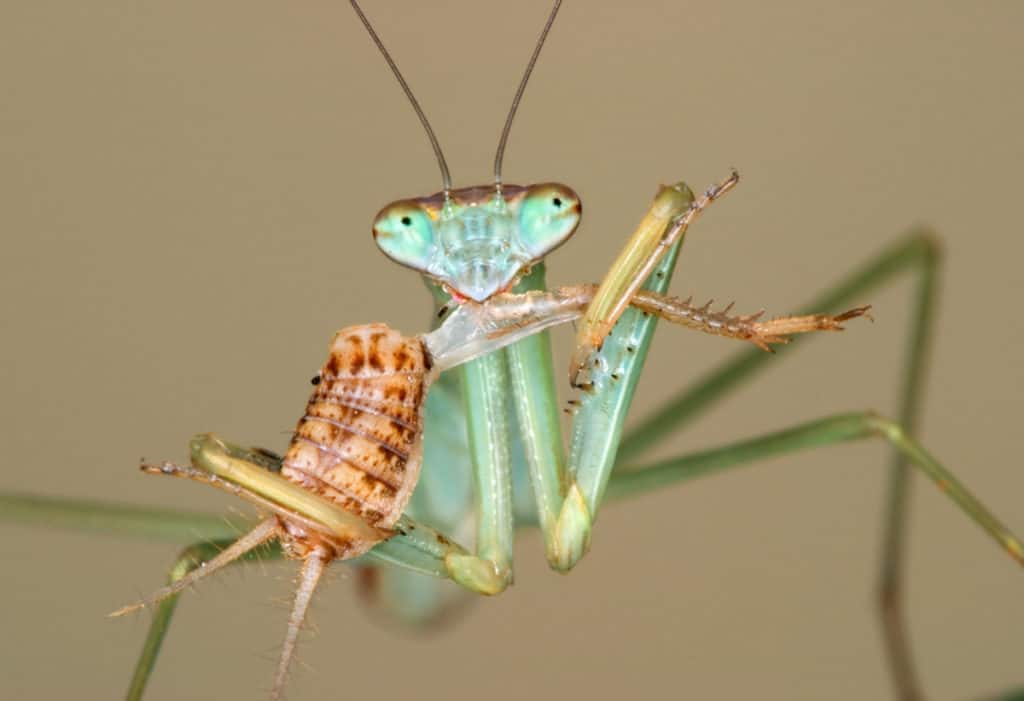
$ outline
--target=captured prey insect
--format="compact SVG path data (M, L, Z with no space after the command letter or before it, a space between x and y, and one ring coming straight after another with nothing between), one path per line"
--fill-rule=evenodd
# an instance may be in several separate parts
M352 4L405 89L434 146L444 179L441 194L385 206L373 225L377 242L388 256L425 274L434 284L445 318L433 333L410 339L378 326L340 331L285 459L203 435L192 442L193 467L166 465L146 469L205 481L253 501L274 515L216 556L206 544L188 551L173 572L176 582L153 597L163 597L133 683L133 693L140 695L180 589L271 539L281 540L287 553L304 559L303 573L274 685L279 695L306 608L326 561L360 555L404 567L367 570L372 594L401 615L421 619L436 614L439 601L422 574L452 579L475 593L496 594L512 583L512 541L516 522L541 526L550 565L565 572L586 553L596 512L604 499L640 492L763 456L834 442L881 435L940 486L1019 560L1020 546L1004 527L898 425L866 413L836 416L765 437L641 469L611 472L616 463L672 429L696 406L724 390L724 382L640 429L638 437L619 446L623 423L658 316L766 346L803 331L830 330L867 311L863 306L834 316L806 315L762 322L663 297L687 227L705 207L736 184L735 174L697 198L683 185L663 188L600 288L582 287L543 293L543 258L575 232L580 216L579 197L565 185L510 186L501 182L500 162L515 109L559 5L555 4L515 97L497 150L494 185L455 190L433 131L359 7ZM585 311L569 377L583 391L575 408L569 456L563 457L553 371L545 326L573 319ZM821 307L839 308L887 273L928 256L927 246L917 239L843 287ZM453 475L476 486L470 503L438 497ZM475 552L456 544L448 534L464 531L467 524L476 528ZM532 485L533 502L520 505L513 483L525 474ZM441 374L428 394L425 388L442 369L462 363L461 372ZM730 371L737 376L760 362L759 358Z
M286 555L304 561L271 696L280 698L301 627L315 588L329 562L365 554L415 573L452 579L475 594L499 594L511 580L478 546L475 555L444 534L404 513L421 472L425 396L431 383L445 370L497 351L552 326L576 319L593 299L597 286L583 285L544 292L495 294L485 304L464 303L435 330L420 337L405 337L383 324L352 327L337 332L327 361L314 378L314 389L284 458L231 444L211 434L197 436L190 442L192 466L143 464L145 472L183 477L215 486L250 501L271 515L220 552L144 601L118 610L116 616L175 596L190 585L272 540L279 541ZM837 316L817 315L758 321L749 316L729 317L692 306L689 302L641 290L629 302L644 313L695 328L745 339L760 345L785 342L788 335L819 330L840 330L844 321L866 314L864 306ZM153 629L161 637L168 621L159 615ZM495 496L478 494L481 503Z

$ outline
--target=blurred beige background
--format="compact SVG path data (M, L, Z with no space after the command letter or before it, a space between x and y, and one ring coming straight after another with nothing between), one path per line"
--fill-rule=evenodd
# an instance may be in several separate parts
M382 320L411 333L426 328L429 303L419 280L374 251L368 223L386 201L438 190L437 171L424 136L385 66L345 2L41 2L0 4L0 248L2 489L228 512L238 506L212 489L138 475L138 457L183 458L190 434L213 429L240 441L283 447L332 332L343 325ZM550 261L553 281L596 280L661 183L683 177L700 189L737 166L745 181L692 231L674 289L785 313L919 222L940 230L948 256L922 438L1018 531L1024 531L1019 433L1022 413L1020 192L1024 5L1018 2L708 3L642 0L634 4L568 1L547 45L514 129L505 168L509 183L557 179L575 186L586 201L583 230ZM890 689L872 602L886 453L868 443L781 459L604 511L590 557L568 578L548 572L536 533L522 538L515 588L435 637L383 631L360 611L344 565L315 603L316 634L303 643L290 699L379 697L523 700L553 697L849 699L886 698ZM105 613L161 583L175 547L5 525L2 530L0 693L15 699L111 699L122 695L147 619L109 621ZM972 699L1022 682L1023 573L931 486L917 480L909 574L911 629L925 688L936 699ZM434 121L459 186L486 181L504 112L548 8L546 0L413 2L366 0L366 9ZM910 286L904 281L871 297L878 320L808 345L658 452L667 456L843 410L894 407ZM186 596L153 680L150 699L261 698L284 626L294 564L238 568ZM663 330L638 396L637 409L651 408L734 348L728 341Z

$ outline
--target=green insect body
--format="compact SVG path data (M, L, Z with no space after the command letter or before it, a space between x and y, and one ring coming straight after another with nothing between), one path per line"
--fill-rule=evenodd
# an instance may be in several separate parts
M471 442L507 441L509 453L497 453L509 461L514 519L518 527L540 525L546 537L546 549L553 567L567 571L589 547L591 514L596 513L614 462L624 423L658 320L640 311L629 308L599 352L589 374L593 391L580 393L574 410L566 476L579 485L566 501L566 485L558 478L565 460L559 425L557 387L547 331L522 340L514 345L442 375L427 397L425 416L424 471L406 513L443 531L468 536L476 518L469 486L475 471L471 457L493 455L492 443L475 452L470 450ZM391 617L416 625L435 620L469 598L445 582L404 569L366 564L373 573L363 579L369 599ZM657 293L667 290L682 242L673 246L644 287ZM544 288L544 265L539 265L515 288L519 291ZM500 416L481 421L477 408L489 402L485 395L494 395ZM483 365L497 366L499 384L480 381L495 369ZM439 303L452 304L450 296L435 287ZM460 386L469 388L460 402ZM508 400L502 401L502 393L511 390Z

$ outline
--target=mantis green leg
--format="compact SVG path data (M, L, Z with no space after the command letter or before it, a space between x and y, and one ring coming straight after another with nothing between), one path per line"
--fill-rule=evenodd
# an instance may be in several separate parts
M527 461L537 505L538 518L545 540L547 558L552 567L565 573L588 551L592 521L615 459L615 450L656 323L654 317L634 309L616 310L621 316L614 336L605 342L600 357L601 367L577 368L572 380L587 386L574 417L568 465L564 467L558 435L552 432L558 424L555 395L527 391L532 386L554 387L550 356L545 337L534 337L507 349L518 401L517 412L527 446ZM694 195L684 183L661 189L622 254L628 264L631 256L649 259L654 255L647 248L658 248L666 231L675 230L677 238L650 271L644 289L660 292L666 291L678 254L685 225L679 224L684 216L693 212ZM605 309L591 319L592 302L580 327L582 331L612 313ZM611 328L600 331L600 344ZM631 290L616 290L623 295L631 296ZM646 248L636 242L652 242Z
M899 275L910 271L916 278L913 319L905 354L903 383L898 414L901 426L912 435L916 428L926 362L927 345L934 316L940 251L933 233L927 230L918 230L882 253L807 305L805 309L826 312L837 311ZM879 603L894 684L901 698L911 699L920 697L904 622L902 568L908 496L908 469L905 456L894 450L885 517L882 562L878 588ZM620 463L629 463L646 449L698 417L703 411L766 367L770 356L755 350L740 353L698 381L654 412L624 438L618 453ZM793 338L789 345L777 348L779 355L803 342L803 338Z
M582 393L575 410L569 458L569 474L572 481L560 513L557 528L558 557L556 568L564 572L572 568L589 549L592 525L602 500L604 491L616 460L616 448L620 440L625 419L650 346L657 319L635 309L627 309L599 352L594 357L598 366L586 369L590 384L589 391ZM668 251L642 288L663 293L667 288L682 244L681 240Z
M557 521L565 493L566 481L561 431L561 413L558 398L554 390L556 386L549 335L546 331L525 338L510 346L504 352L507 360L517 421L523 453L523 462L531 484L535 514L545 540L545 549L550 561L557 550L556 533ZM546 288L543 264L538 266L517 286L516 291L542 290ZM517 513L517 523L527 514Z
M1019 564L1024 566L1024 544L996 517L947 469L914 440L901 425L871 412L856 412L832 416L744 441L736 442L717 448L635 468L621 470L611 478L607 497L617 499L655 490L679 482L724 471L757 460L794 452L804 449L869 438L882 438L888 442L905 464L916 468L929 478L962 510L985 531Z
M511 584L516 510L513 495L513 447L521 447L530 466L539 517L552 520L561 498L559 476L561 457L557 400L553 392L547 394L523 391L524 385L537 383L537 372L552 377L549 334L545 331L521 339L507 348L497 350L463 364L457 371L463 400L461 410L457 413L448 408L445 416L439 416L428 394L427 433L438 428L439 421L465 423L466 446L473 477L477 521L476 556L451 556L448 562L454 580L480 593L496 594ZM545 270L541 262L513 289L517 292L544 289ZM436 285L429 285L438 304L450 303L447 293ZM519 433L513 432L509 397L515 398ZM449 454L444 460L461 461L463 456ZM441 513L462 513L461 509L442 509ZM549 474L555 474L553 482L545 481Z
M494 352L467 363L461 368L464 405L473 409L466 411L470 454L473 466L478 508L476 556L454 556L451 562L457 581L478 576L481 560L489 562L496 580L501 582L501 591L511 583L514 534L510 461L510 433L506 400L509 392L508 372L504 352Z

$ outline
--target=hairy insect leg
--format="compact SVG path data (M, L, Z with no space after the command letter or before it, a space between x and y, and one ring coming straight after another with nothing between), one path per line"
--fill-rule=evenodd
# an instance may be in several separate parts
M171 594L159 601L154 608L153 616L126 695L127 701L137 701L142 698L167 633L180 596L180 592ZM216 540L196 543L185 548L178 557L171 569L168 578L168 584L173 585L192 574L232 545L235 540ZM276 547L249 550L228 564L234 564L264 556L269 558L279 556L282 552Z
M710 204L733 188L739 181L739 174L734 170L729 177L705 191L700 197L694 198L692 191L683 183L661 188L647 213L606 274L597 293L578 327L576 341L570 362L570 383L577 388L583 384L580 375L589 364L594 353L601 348L605 339L629 304L635 293L649 277L671 248L681 240L689 226Z
M733 303L718 311L711 310L713 299L701 306L692 304L692 298L682 299L640 290L630 300L631 307L669 322L709 334L748 341L764 351L773 351L772 346L789 343L792 336L819 331L840 331L844 329L843 322L862 316L870 318L870 305L856 307L836 315L812 314L777 317L759 321L764 315L764 310L748 315L730 315ZM558 288L555 294L582 301L592 299L598 290L596 285L575 285ZM594 366L599 367L600 361L595 359Z
M152 597L155 603L153 620L135 668L127 697L131 701L141 699L167 633L181 590L203 577L224 566L259 557L276 558L283 554L277 544L265 543L270 549L254 547L242 542L260 530L258 526L241 539L197 543L185 549L172 567L169 584ZM490 562L473 556L464 548L432 528L403 517L396 526L397 535L379 545L359 559L398 566L416 573L452 579L476 593L493 594L502 590L505 585L489 576L494 570ZM310 564L310 559L319 559L314 552L305 561L274 684L275 694L280 694L305 613L323 562ZM130 610L137 605L118 612Z
M756 460L794 452L799 450L870 438L883 438L910 465L919 470L926 476L1020 565L1024 566L1024 545L1005 525L946 468L919 444L897 423L870 412L858 412L833 416L744 441L736 442L717 448L648 465L620 470L611 479L608 490L608 499L618 499L653 490L679 482L737 467Z
M198 581L230 564L252 550L279 536L280 532L277 518L270 518L262 521L252 530L236 540L210 560L202 563L201 567L191 570L166 586L159 589L144 600L124 606L110 614L113 618L158 603L167 598L178 594Z
M285 683L303 623L314 592L327 564L331 558L331 554L323 551L312 551L304 559L299 578L299 585L296 591L293 607L288 623L287 631L274 680L271 695L272 701L278 701L282 696Z

